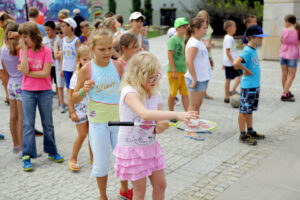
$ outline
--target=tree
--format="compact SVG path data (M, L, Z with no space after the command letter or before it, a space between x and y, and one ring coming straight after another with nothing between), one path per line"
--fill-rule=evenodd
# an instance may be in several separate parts
M132 12L139 11L140 11L141 7L141 1L139 0L132 0Z
M144 11L144 16L145 14L147 24L150 25L152 24L152 10L153 12L151 0L145 0L144 3L145 8Z
M109 10L110 11L114 13L116 13L116 4L115 0L109 0L108 4Z

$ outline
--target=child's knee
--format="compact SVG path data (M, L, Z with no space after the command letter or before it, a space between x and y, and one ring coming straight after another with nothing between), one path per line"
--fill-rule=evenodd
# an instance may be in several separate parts
M153 188L154 186L154 189L161 191L165 191L167 186L166 180L164 180L166 179L162 180L155 184L154 184Z

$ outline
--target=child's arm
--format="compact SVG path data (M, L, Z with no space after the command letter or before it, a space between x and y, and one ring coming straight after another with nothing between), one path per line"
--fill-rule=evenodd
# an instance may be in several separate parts
M90 78L90 72L89 67L90 63L87 63L81 68L78 74L78 78L77 81L76 86L72 95L73 104L74 103L76 103L77 104L82 101L84 97L85 97L89 90L93 89L95 83L93 80L89 80ZM81 94L80 91L79 91L81 88Z
M142 102L137 94L132 92L133 93L128 93L124 100L126 104L144 120L157 120L155 121L175 119L182 121L186 121L189 119L195 119L199 117L196 111L184 112L167 111L153 110L147 109Z
M235 62L234 61L231 55L230 51L231 49L230 48L226 48L226 54L231 63Z
M0 77L4 80L8 80L7 81L9 80L9 76L5 66L2 60L1 61L1 62L3 70L2 77Z
M175 63L173 58L174 54L174 51L172 50L168 50L168 57L170 66L172 70L172 78L174 79L178 79L178 75L176 71Z
M156 125L155 133L162 133L167 129L169 128L169 122L167 121L158 121L157 120ZM162 105L161 103L158 107L158 110L162 110Z
M25 44L24 40L21 39L20 41L20 45L22 49L22 57L21 62L18 68L18 70L22 72L25 76L26 75L30 72L29 71L28 59L27 52L27 46Z
M238 57L235 61L234 59L233 66L234 64L234 69L236 70L240 69L244 70L244 76L248 76L249 74L253 75L253 73L247 68L242 65L243 59L242 57Z
M77 115L76 114L74 107L74 104L72 100L72 95L74 91L73 89L69 89L68 94L68 103L69 111L71 119L73 122L77 122L79 120Z
M124 69L122 64L118 61L114 61L114 63L118 69L119 74L120 78L121 79L124 73Z
M188 48L186 57L186 61L187 67L192 77L193 81L190 87L193 88L195 87L197 82L197 78L195 69L194 64L194 59L198 51L198 48L194 47L189 47L191 48Z
M50 75L52 64L53 63L45 63L43 69L40 71L31 71L25 75L35 78L46 78Z
M54 43L54 55L55 59L60 59L60 55L57 42L56 40Z
M63 68L63 44L62 47L62 51L61 49L62 52L60 56L60 66L61 64L60 71L60 76L63 77L64 77Z

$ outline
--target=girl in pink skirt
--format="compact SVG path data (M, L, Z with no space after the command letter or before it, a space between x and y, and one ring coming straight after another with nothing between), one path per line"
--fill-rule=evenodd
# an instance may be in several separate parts
M196 111L188 112L184 112L162 111L162 100L161 95L157 92L158 88L158 82L161 77L160 71L161 67L160 63L154 55L148 52L143 51L134 55L129 62L126 74L121 86L121 94L119 107L120 117L120 121L130 121L148 123L150 124L157 123L156 126L149 125L140 127L120 127L118 137L118 142L114 152L116 159L115 167L116 175L122 180L128 180L132 181L133 189L133 199L144 199L146 190L146 178L149 177L153 188L153 199L164 199L164 194L166 186L166 182L164 174L165 161L162 149L156 139L156 133L161 133L169 127L168 122L163 120L177 119L183 121L198 118Z

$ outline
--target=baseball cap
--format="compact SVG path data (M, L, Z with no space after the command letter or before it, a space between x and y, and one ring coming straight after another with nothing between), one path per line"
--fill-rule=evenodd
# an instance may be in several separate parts
M182 17L181 18L177 18L174 23L174 27L177 28L184 25L188 25L190 23L185 19L187 18Z
M59 19L60 22L64 22L68 24L74 29L77 27L77 23L71 18L67 18L65 19Z
M167 32L167 34L169 38L176 34L176 29L174 27L170 28Z
M271 35L265 34L264 35L262 28L258 25L252 25L248 27L246 31L246 36L249 37L247 36L262 37L268 37Z
M141 12L135 12L131 13L131 14L129 18L129 21L134 20L139 18L143 18L143 20L145 20L145 16L142 15Z

